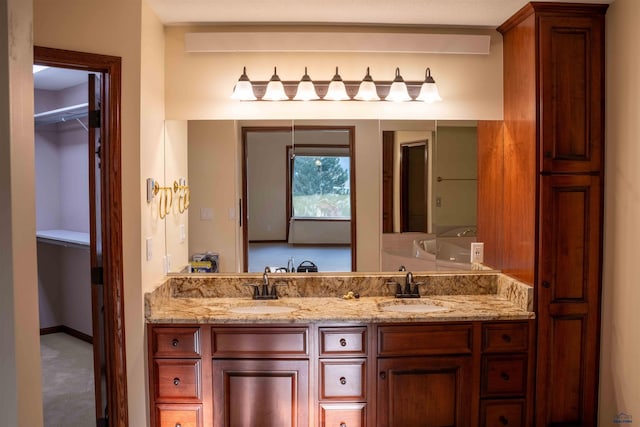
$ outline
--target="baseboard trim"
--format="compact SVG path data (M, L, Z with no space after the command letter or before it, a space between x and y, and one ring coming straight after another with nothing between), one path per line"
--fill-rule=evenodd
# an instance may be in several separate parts
M58 325L53 327L41 328L40 331L40 335L44 335L56 333L65 333L76 338L91 344L93 343L93 337L84 333L69 327L65 325Z

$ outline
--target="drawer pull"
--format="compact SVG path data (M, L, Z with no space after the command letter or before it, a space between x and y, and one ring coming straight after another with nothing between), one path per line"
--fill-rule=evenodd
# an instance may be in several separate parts
M181 423L177 423L176 422L175 427L182 427Z
M345 422L341 422L339 427L347 427L347 424Z
M176 378L173 379L173 382L174 386L178 386L180 383L180 379L176 377Z
M508 373L504 372L501 373L501 378L505 381L509 381L510 379L510 377Z
M339 380L342 385L346 385L347 381L345 377L340 377L340 379Z
M382 371L379 373L379 377L384 380L385 378L386 380L386 372Z
M509 424L509 420L504 416L502 414L499 418L500 423L505 426Z
M503 341L508 342L506 343L510 343L512 339L510 335L506 334L503 334L502 337Z
M179 343L179 340L175 338L174 338L171 343L172 347L178 347Z
M340 341L339 340L341 346L344 347L347 345L347 342L345 338L341 338Z
M550 289L551 285L549 281L543 281L542 284L543 287L548 289L549 287Z

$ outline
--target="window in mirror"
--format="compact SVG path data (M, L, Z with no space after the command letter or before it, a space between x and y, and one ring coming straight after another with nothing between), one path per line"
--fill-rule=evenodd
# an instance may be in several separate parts
M293 165L291 201L294 218L321 219L350 219L351 214L349 181L350 173L349 157L333 155L320 156L316 155L295 155Z

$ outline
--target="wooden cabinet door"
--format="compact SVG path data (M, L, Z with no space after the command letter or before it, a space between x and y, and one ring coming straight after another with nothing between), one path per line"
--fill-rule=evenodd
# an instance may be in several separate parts
M378 358L377 396L377 425L381 427L403 427L410 426L433 427L462 427L469 426L472 384L472 358L468 356L450 356L442 357Z
M213 391L214 427L305 427L309 425L309 417L308 413L309 401L308 360L243 360L213 359Z
M601 170L603 160L604 118L604 12L591 15L542 15L539 19L539 51L541 102L541 120L540 124L541 140L541 165L544 172L585 172Z
M601 177L589 175L563 175L559 176L542 176L541 183L539 269L537 289L538 349L537 384L537 426L565 425L596 426L600 302L601 216Z

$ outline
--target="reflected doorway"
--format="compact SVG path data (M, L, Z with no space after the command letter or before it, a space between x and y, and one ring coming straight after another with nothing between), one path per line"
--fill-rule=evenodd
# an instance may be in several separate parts
M242 127L242 146L243 150L242 179L243 188L242 211L244 262L243 271L260 272L267 266L292 271L303 261L312 261L319 271L355 271L355 214L354 127L308 126L287 127ZM264 254L271 254L273 258L264 258Z

